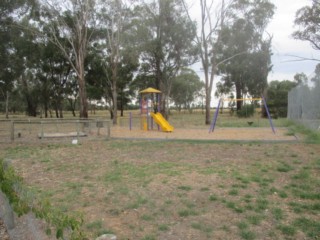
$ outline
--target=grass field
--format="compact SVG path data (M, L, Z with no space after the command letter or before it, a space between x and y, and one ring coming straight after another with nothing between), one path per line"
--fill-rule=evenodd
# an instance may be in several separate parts
M284 143L262 143L248 142L220 143L189 141L130 141L122 140L100 141L82 141L80 145L56 143L8 144L0 145L0 159L10 161L18 175L22 177L29 192L23 196L35 209L39 201L51 202L51 211L71 215L76 212L81 214L84 221L81 230L91 239L103 233L114 233L120 239L146 240L161 239L166 240L189 239L320 239L320 158L319 135L310 134L315 141L311 144L306 142ZM202 126L198 119L200 114L187 115L174 114L170 117L172 124L184 126ZM288 126L288 121L275 119L275 125ZM220 125L231 123L229 118L225 123L222 116ZM297 127L291 124L292 132L297 131ZM259 120L260 125L265 120Z

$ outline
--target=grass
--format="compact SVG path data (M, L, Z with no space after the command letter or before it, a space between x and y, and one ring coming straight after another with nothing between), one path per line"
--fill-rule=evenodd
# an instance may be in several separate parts
M188 236L196 236L200 239L261 239L272 235L271 239L296 239L298 233L305 239L316 238L319 234L320 195L317 190L320 186L320 150L318 144L300 143L216 143L189 141L133 141L115 140L111 141L89 141L80 146L65 144L20 145L0 146L0 159L9 159L18 174L22 176L28 188L33 189L33 199L47 199L55 209L62 209L67 213L79 212L83 216L84 228L90 240L104 232L112 232L122 239L188 239ZM178 120L185 116L176 114L172 116L173 121ZM183 120L192 122L196 119Z

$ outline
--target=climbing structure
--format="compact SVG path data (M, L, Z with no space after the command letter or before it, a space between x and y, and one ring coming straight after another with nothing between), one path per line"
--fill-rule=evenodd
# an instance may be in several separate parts
M169 123L163 116L160 112L160 97L161 91L158 90L153 88L148 88L141 91L140 92L141 97L140 100L140 106L141 124L141 128L146 131L149 130L153 129L153 124L154 122L160 127L162 131L167 132L171 132L175 129Z

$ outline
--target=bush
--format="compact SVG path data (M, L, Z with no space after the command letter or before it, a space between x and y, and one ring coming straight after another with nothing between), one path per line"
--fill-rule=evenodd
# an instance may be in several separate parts
M241 109L237 111L237 116L241 118L243 118L252 117L254 114L254 108L255 110L254 104L247 104L243 105Z

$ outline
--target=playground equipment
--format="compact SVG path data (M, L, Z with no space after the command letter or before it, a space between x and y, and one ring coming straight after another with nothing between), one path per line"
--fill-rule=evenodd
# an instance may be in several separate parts
M209 133L214 131L214 130L216 123L218 117L219 111L222 101L244 101L248 100L253 101L262 101L266 110L267 115L269 120L270 125L273 132L275 135L275 129L268 109L267 104L264 97L263 96L260 98L251 98L233 99L225 99L221 98L218 103L218 105L215 112L211 125L209 131ZM253 124L251 123L253 122L248 122L249 125Z
M160 112L160 97L161 91L158 90L153 88L148 88L141 91L140 90L141 97L140 104L141 126L142 129L146 131L149 130L153 129L153 121L160 127L162 131L167 132L171 132L175 129L169 123L162 115Z

